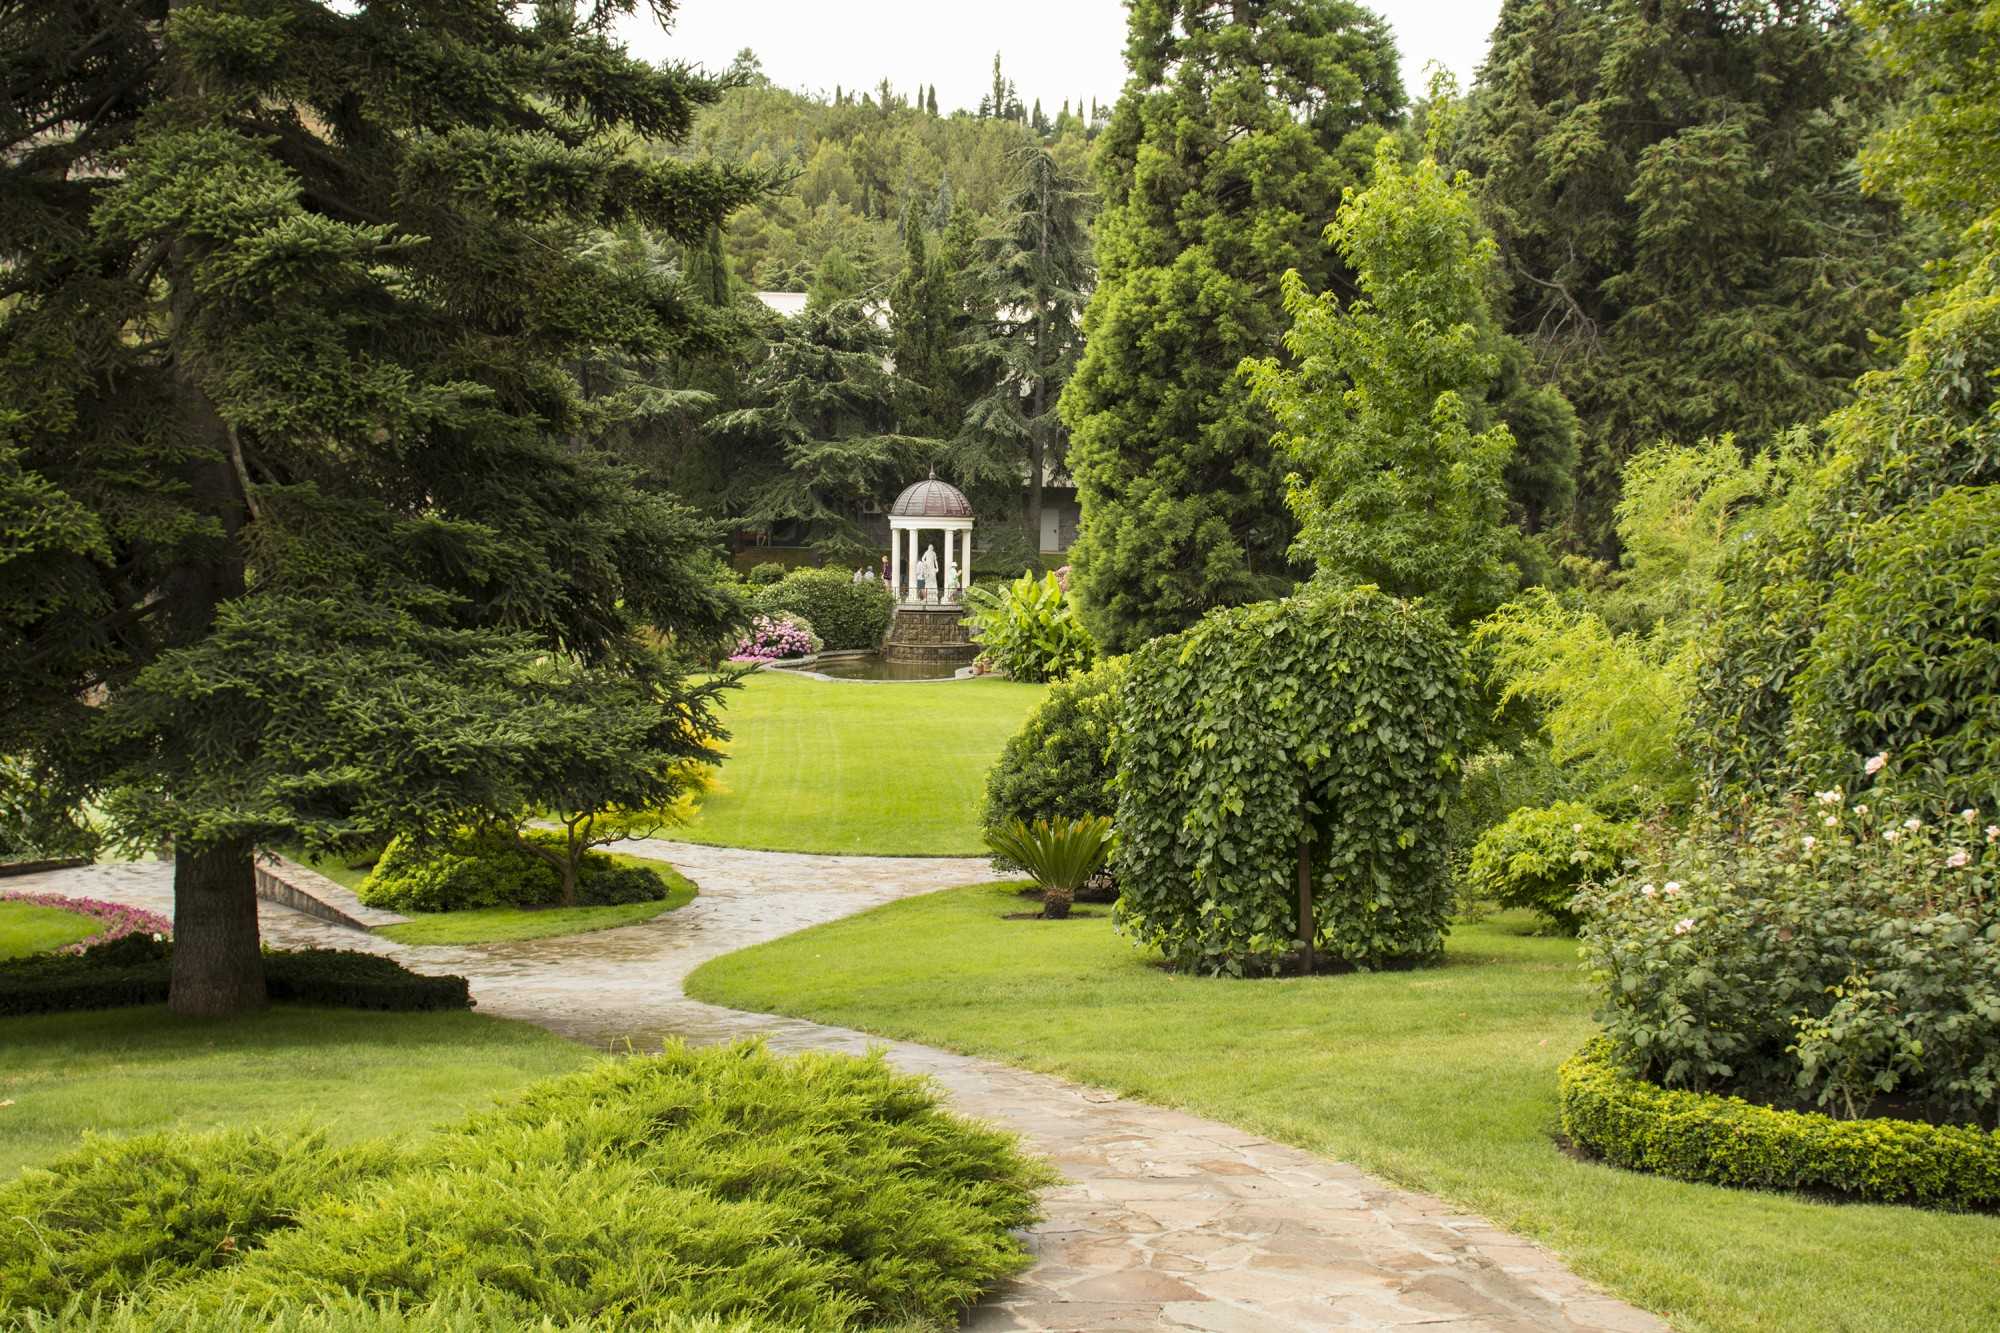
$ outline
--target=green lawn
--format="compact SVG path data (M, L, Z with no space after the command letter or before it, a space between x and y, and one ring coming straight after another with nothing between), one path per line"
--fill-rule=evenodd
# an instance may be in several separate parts
M761 849L840 854L975 855L984 851L978 820L987 769L1046 688L994 679L929 683L828 682L762 671L726 697L725 723L733 735L720 775L721 790L706 799L693 824L668 835L691 841Z
M96 920L83 914L38 905L0 900L0 960L51 951L98 933L102 928Z
M1444 968L1411 973L1239 982L1172 976L1112 932L1107 918L1062 923L1000 919L1023 906L1012 889L987 886L919 897L721 958L696 971L687 989L698 998L741 1008L796 1015L1011 1061L1230 1122L1445 1196L1557 1249L1581 1272L1685 1328L1727 1330L1989 1330L2000 1326L2000 1217L1951 1215L1884 1206L1841 1206L1671 1181L1573 1160L1556 1147L1555 1067L1592 1032L1591 1001L1571 941L1529 936L1527 920L1510 915L1455 931Z
M374 933L409 945L463 945L525 940L570 935L641 923L688 904L697 894L696 886L661 861L617 854L612 860L651 871L670 884L668 896L660 901L592 907L493 908L413 915L409 923L379 928Z
M287 1006L226 1024L177 1021L160 1006L0 1019L0 1131L0 1181L76 1146L84 1130L126 1134L173 1127L205 1129L311 1120L326 1124L344 1139L417 1133L534 1080L583 1067L597 1057L591 1050L527 1024L464 1013L381 1014Z

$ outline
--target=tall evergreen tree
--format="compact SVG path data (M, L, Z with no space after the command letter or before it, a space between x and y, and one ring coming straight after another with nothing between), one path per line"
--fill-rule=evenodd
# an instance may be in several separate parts
M1067 441L1056 406L1083 350L1081 312L1092 283L1085 183L1065 173L1046 148L1031 142L1017 152L1023 180L999 232L985 241L980 283L992 318L968 350L984 365L992 387L968 409L959 448L953 452L954 475L971 479L993 474L1003 483L1015 483L1025 462L1028 481L1024 518L1031 551L1038 549L1047 472L1064 466Z
M1251 403L1237 364L1281 350L1280 275L1293 268L1316 290L1341 282L1339 265L1319 237L1345 186L1364 178L1374 143L1403 104L1395 47L1381 18L1347 0L1139 0L1131 6L1127 60L1132 73L1094 159L1105 199L1098 223L1099 282L1086 313L1087 350L1060 403L1072 436L1070 463L1084 509L1074 577L1094 633L1113 652L1187 625L1212 607L1266 596L1283 587L1292 532L1269 416Z
M282 0L107 0L0 9L0 754L24 755L99 806L125 841L174 844L176 942L171 1006L185 1014L228 1014L263 1000L251 856L257 845L434 826L506 808L563 765L596 676L642 715L649 743L683 750L710 726L705 691L686 687L643 650L640 620L694 636L718 633L731 610L700 575L711 533L681 506L644 491L594 443L633 401L584 391L580 365L664 356L689 334L688 294L663 269L606 262L589 241L626 222L696 245L759 188L747 175L700 160L637 161L623 149L633 134L678 142L718 84L629 57L606 34L627 3L540 7L525 25L513 5L434 0L342 7Z
M1608 543L1621 460L1664 437L1687 442L1733 430L1747 445L1834 407L1869 360L1871 331L1892 331L1914 271L1894 206L1863 195L1854 160L1892 85L1864 56L1854 27L1834 0L1506 0L1474 97L1462 158L1478 176L1513 288L1506 320L1576 407L1585 428L1582 523L1591 542Z
M896 403L898 427L904 434L945 439L958 433L962 409L955 391L962 372L963 355L957 345L957 330L964 317L958 274L949 269L942 253L933 253L922 225L913 219L906 236L906 264L891 293L890 307L893 365L900 384Z

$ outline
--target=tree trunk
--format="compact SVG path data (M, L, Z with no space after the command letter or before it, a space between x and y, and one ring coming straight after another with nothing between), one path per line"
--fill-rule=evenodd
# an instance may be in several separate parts
M247 839L234 839L202 848L177 847L175 854L175 930L169 1008L174 1014L186 1017L224 1017L264 1007L267 999L259 940L252 843Z
M564 859L561 869L561 904L566 907L573 907L577 905L577 894L579 881L578 858L574 855Z
M1045 410L1045 378L1038 378L1033 391L1033 409L1035 414L1030 424L1030 442L1029 451L1030 473L1026 506L1026 516L1031 558L1039 568L1044 501L1044 476L1046 449L1042 433L1042 415Z

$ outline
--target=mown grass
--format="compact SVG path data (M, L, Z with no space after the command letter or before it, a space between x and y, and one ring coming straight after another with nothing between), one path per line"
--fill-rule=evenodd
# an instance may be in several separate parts
M978 820L987 770L1046 687L992 679L927 683L828 682L762 671L726 696L725 722L732 735L718 790L704 799L692 823L667 835L700 843L810 853L909 855L978 855L984 850Z
M2000 1217L1821 1202L1676 1182L1576 1160L1556 1143L1555 1068L1593 1032L1591 994L1571 941L1531 935L1528 920L1511 914L1454 931L1445 967L1418 972L1242 982L1173 976L1113 932L1106 918L1061 922L1002 920L1022 905L1012 887L983 886L918 897L724 957L696 970L687 987L696 998L746 1009L795 1015L1009 1061L1219 1119L1437 1193L1552 1246L1579 1271L1685 1328L1724 1330L1988 1330L2000 1326Z
M342 1139L410 1135L545 1076L580 1069L597 1058L591 1050L527 1024L459 1012L389 1014L288 1007L222 1023L177 1020L159 1006L0 1019L0 1103L0 1180L76 1146L87 1129L121 1135L171 1128L196 1130L284 1125L307 1119L333 1126Z
M688 904L698 893L695 885L660 861L618 854L613 861L651 871L669 885L667 898L649 902L589 907L496 908L417 914L407 923L379 928L373 933L409 945L466 945L528 940L577 934L641 923Z
M58 949L98 933L103 928L93 918L79 913L33 904L0 900L0 959L22 957Z

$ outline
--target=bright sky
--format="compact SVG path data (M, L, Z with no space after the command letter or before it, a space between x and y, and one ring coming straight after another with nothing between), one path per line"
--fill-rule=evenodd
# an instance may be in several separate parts
M642 56L697 62L719 71L746 45L756 51L768 76L780 86L830 91L834 84L869 89L886 75L900 94L920 84L936 83L942 110L975 108L990 83L991 56L999 49L1005 70L1029 105L1038 97L1052 116L1066 97L1113 101L1123 82L1124 6L1121 0L1010 0L1005 4L935 0L681 0L673 34L662 34L648 17L627 22L622 33L633 50ZM1414 95L1424 89L1424 66L1437 60L1469 86L1499 12L1500 0L1374 0L1373 7L1390 19L1402 57L1405 88Z

